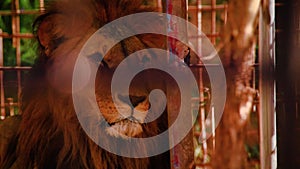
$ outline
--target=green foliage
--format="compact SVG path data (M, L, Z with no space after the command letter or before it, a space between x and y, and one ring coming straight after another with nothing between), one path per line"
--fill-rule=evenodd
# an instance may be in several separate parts
M257 144L253 145L249 146L251 145L245 145L245 148L247 152L248 156L248 158L252 160L253 159L259 160L260 156L259 151L259 144Z
M36 53L37 46L35 42L34 44L34 41L30 39L21 39L21 65L25 66L29 66L33 64L36 57ZM3 42L4 54L4 65L9 66L15 66L16 64L16 50L13 46L12 43L12 39L4 38ZM37 17L34 15L20 15L20 32L23 33L31 33L32 31L32 24L34 20ZM0 28L4 32L11 34L12 32L12 18L11 16L3 15L4 16L0 16ZM23 10L27 10L38 9L39 5L39 0L20 0L20 9ZM11 0L1 0L0 5L0 10L4 10L6 11L11 9Z
M38 9L39 7L39 0L20 0L20 8L23 9Z
M21 47L22 45L21 52L22 56L21 60L22 66L31 66L34 62L36 58L37 52L36 53L37 49L37 43L34 41L30 39L25 39L21 41Z
M10 3L11 5L11 0L2 0L0 3L0 9L3 10L9 10L11 6Z
M21 81L27 72L28 71L21 71L21 74L17 74L17 71L4 71L3 76L4 82L3 80L5 103L9 102L8 99L12 99L13 102L18 102L18 84L19 86L18 80L18 76L21 75ZM20 42L21 56L21 66L32 66L37 55L37 43L35 43L33 39L21 38ZM5 37L3 40L3 46L4 66L16 66L16 49L13 43L13 39ZM27 14L20 14L20 33L32 33L32 24L36 16ZM0 28L3 32L8 34L12 34L12 15L0 15ZM38 9L39 5L39 0L19 0L20 4L20 10L29 10ZM9 13L11 9L11 0L0 0L0 11L4 11ZM5 110L7 115L11 114L11 110L13 110L14 114L18 114L19 110L17 105L13 107L6 107Z

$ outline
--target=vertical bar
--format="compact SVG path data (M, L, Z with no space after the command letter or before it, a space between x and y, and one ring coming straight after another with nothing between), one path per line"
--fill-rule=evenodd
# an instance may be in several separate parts
M17 66L21 66L21 55L20 38L18 37L14 37L13 40L13 44L16 49L16 64ZM20 32L20 16L17 14L13 14L12 19L12 26L13 34L19 34ZM20 70L17 70L17 82L18 92L17 90L18 97L20 96L21 92L21 74ZM12 10L15 11L20 11L19 0L13 0L12 3Z
M203 153L204 157L202 162L203 162L204 165L208 156L208 151L207 142L205 138L206 138L206 127L205 118L206 120L205 113L205 101L204 94L203 77L203 69L204 68L200 67L199 74L199 81L200 103L200 114L201 132L201 136L203 141L202 142Z
M216 126L215 125L215 111L213 103L212 105L212 111L211 109L212 113L211 121L212 125L212 137L213 141L212 139L213 143L213 148L212 146L213 151L212 152L214 156L215 152L216 143L215 134L216 136L215 130Z
M260 140L260 167L264 169L277 169L277 160L276 125L276 117L275 106L276 102L275 93L274 73L275 57L275 27L274 0L269 0L270 22L269 24L265 19L263 13L264 12L262 7L260 7L259 28L259 57L260 79L260 103L259 108Z
M216 45L216 36L215 38L216 32L216 0L211 0L211 11L212 9L211 14L211 35L212 33L211 41L213 45Z
M10 116L14 116L15 114L14 109L14 105L13 100L14 102L13 98L7 98L7 100L9 111Z
M0 107L1 110L0 111L1 112L0 117L1 120L5 119L6 114L5 111L5 102L4 93L3 76L3 72L4 71L0 70L0 90L1 90ZM2 67L4 65L3 62L3 39L4 38L0 37L0 66ZM2 34L2 29L0 29L0 34Z
M197 26L199 30L198 33L199 33L198 36L198 40L197 42L198 44L197 43L198 47L197 45L198 53L201 55L198 57L202 57L202 39L201 41L202 35L201 36L202 30L202 0L197 0Z
M163 10L162 4L162 0L157 0L157 7L159 12L162 12Z
M224 26L227 22L227 17L228 11L228 7L227 3L224 3Z
M16 55L17 66L21 66L21 47L20 38L17 38ZM19 98L21 94L21 74L20 70L17 70L17 78L18 92L18 96L17 94L18 98ZM19 34L20 34L20 17L18 14L16 17L16 22L17 26L16 33ZM18 12L20 8L19 4L19 0L15 0L16 5L16 9Z
M200 140L203 140L202 145L203 155L203 159L202 163L205 164L208 154L208 150L207 143L206 139L204 139L202 138L206 138L205 116L205 108L203 104L205 100L204 99L204 95L203 76L203 67L199 67L198 72L199 77L198 78L199 90L200 94L199 98L200 104L200 114L199 112L200 117L201 131L201 135L202 139ZM200 55L199 57L202 57L202 15L202 0L197 0L197 24L199 31L200 29L198 36L198 44L197 48ZM199 60L200 65L201 64L201 60Z
M45 9L45 7L44 0L41 0L39 1L40 11L44 11Z

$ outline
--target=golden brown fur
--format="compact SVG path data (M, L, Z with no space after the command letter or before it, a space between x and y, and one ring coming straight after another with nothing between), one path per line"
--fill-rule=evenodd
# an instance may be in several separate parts
M72 102L71 85L73 67L77 56L81 48L86 41L95 31L108 22L125 15L141 11L140 6L140 0L60 0L51 3L45 13L37 19L35 26L40 46L40 56L28 79L23 93L21 105L22 117L19 130L16 137L17 145L10 145L17 150L13 155L1 159L0 167L9 168L13 165L17 165L17 168L36 168L40 169L51 168L65 169L70 168L113 169L118 168L126 169L169 168L169 160L168 153L151 158L142 159L121 157L108 152L97 145L88 137L79 124ZM97 76L102 78L96 82L96 94L100 109L105 119L110 123L115 123L119 116L111 100L110 86L111 77L116 66L128 55L143 48L152 47L164 48L164 40L153 35L141 35L126 39L114 47L104 59L105 65L99 68ZM153 76L157 79L160 75L156 72L150 74L146 72L133 80L130 93L138 98L146 96L143 100L136 105L137 109L146 113L150 105L147 96L154 87L164 89L164 84L155 84L152 88L149 82ZM166 113L161 118L154 122L140 125L131 125L142 127L126 131L129 136L138 137L154 136L167 128ZM105 137L115 137L112 133L104 133ZM115 144L124 152L130 147L123 147ZM119 139L123 139L122 136L115 136Z

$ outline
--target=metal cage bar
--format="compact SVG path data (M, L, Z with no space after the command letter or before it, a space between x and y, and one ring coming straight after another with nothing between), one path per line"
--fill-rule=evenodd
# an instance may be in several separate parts
M216 45L216 39L221 36L217 31L217 18L216 20L217 11L224 11L224 25L227 20L227 3L221 4L217 4L216 0L210 0L211 5L203 5L204 0L197 0L195 5L189 5L188 10L190 13L196 12L196 18L197 22L195 23L199 30L203 32L203 26L204 14L210 13L211 17L209 23L211 26L209 32L206 32L206 36L211 40L212 44ZM192 69L196 70L198 75L197 79L198 79L199 90L200 94L200 98L194 98L191 103L192 105L195 101L200 103L200 110L194 110L199 112L197 122L194 129L194 136L197 141L199 137L206 137L206 130L205 126L206 120L206 109L205 104L210 101L209 97L204 94L210 95L210 89L204 85L204 81L203 77L205 73L205 66L219 66L221 65L213 64L209 65L205 65L198 59L198 63L190 65ZM210 156L214 155L215 143L216 145L215 138L215 134L213 131L211 139L196 144L199 147L195 147L195 155L200 147L203 154L201 158L195 157L193 164L191 164L190 168L194 167L195 168L203 168L208 169L212 168L210 161L208 161L209 157ZM198 35L189 35L189 38L196 39L198 52L202 57L201 45L203 36L201 33ZM213 105L212 106L212 117L214 113L213 103L209 103ZM214 126L214 118L212 118L212 126ZM197 127L201 129L197 132Z
M11 10L0 10L0 16L11 16L12 26L11 24L12 32L11 34L0 30L0 96L1 94L0 101L0 117L2 120L6 118L7 115L14 115L15 111L14 109L19 106L18 101L10 97L7 99L5 85L4 87L5 78L4 74L8 71L16 71L17 96L19 97L21 93L22 85L22 72L32 68L28 66L22 66L22 62L21 60L22 56L21 49L21 39L33 39L34 35L31 33L20 33L20 15L36 15L40 14L44 12L45 5L44 0L40 0L38 9L24 10L20 9L20 0L11 0ZM4 49L5 47L3 41L4 38L12 39L12 45L16 50L15 54L16 60L16 65L12 66L8 66L4 65L4 58L11 57L4 54Z

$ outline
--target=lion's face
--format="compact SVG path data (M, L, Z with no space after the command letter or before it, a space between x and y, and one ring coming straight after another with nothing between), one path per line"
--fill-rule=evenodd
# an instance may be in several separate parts
M150 168L169 168L169 156L168 152L152 158L129 158L119 156L104 150L93 141L85 132L78 119L72 98L72 80L75 63L78 56L85 43L99 28L112 21L123 16L141 11L140 6L142 0L58 0L51 2L45 13L36 20L35 26L40 46L40 56L23 91L22 102L22 120L19 135L18 154L25 169L34 166L38 168L94 168L98 169L121 168L135 168L139 169ZM171 79L168 75L159 70L145 70L137 74L131 81L129 88L129 93L111 93L112 78L119 64L130 55L143 49L152 48L166 49L166 37L150 34L143 34L130 37L121 41L108 51L99 65L95 81L95 93L98 106L102 116L96 119L95 127L101 127L101 142L108 142L114 138L122 143L128 142L127 137L151 137L167 130L168 124L166 109L166 103L163 104L162 98L151 98L150 93L155 89L160 89L166 93L166 78ZM150 61L159 57L144 51L135 62L141 62ZM86 118L90 118L89 110L82 110L79 114ZM132 148L121 145L115 145L123 151L128 151ZM135 63L128 63L127 67L132 67ZM148 148L136 150L146 152Z
M148 126L155 125L155 122L145 122L151 112L148 111L151 106L149 100L149 93L154 89L160 89L165 91L165 78L156 70L140 72L132 81L130 87L129 94L120 93L114 96L114 101L111 91L111 82L114 72L120 63L127 57L133 53L151 47L160 48L164 48L166 41L164 37L157 35L141 35L137 36L133 36L123 40L112 48L108 52L104 57L99 67L95 84L97 101L103 117L101 123L105 121L110 125L104 129L106 133L112 136L121 138L130 137L145 137L149 135L154 135L157 131L154 126L152 131L145 132L145 128L152 128ZM82 12L84 17L76 15L69 11L63 11L64 13L55 13L44 18L41 23L38 30L38 37L45 54L49 59L47 66L47 79L53 89L62 93L71 91L72 75L75 62L82 47L88 39L95 31L101 27L102 20L92 15L94 13L81 7L75 6ZM145 61L151 62L158 56L145 52L138 57L137 63ZM127 67L135 66L134 63L128 63ZM130 102L126 101L125 97L130 97ZM70 22L70 18L74 17L74 21ZM160 100L156 100L156 104L160 104ZM99 25L94 23L98 21Z
M149 136L150 133L145 133L145 126L154 125L154 123L150 124L146 121L153 112L149 112L150 106L149 95L152 90L157 89L165 90L165 86L164 80L160 72L153 70L144 71L138 74L131 82L129 89L129 93L114 93L115 97L114 102L112 98L111 87L111 80L116 68L119 64L122 61L129 55L137 51L147 48L137 37L132 37L123 41L110 50L101 63L98 71L98 75L96 81L96 95L100 110L103 116L109 125L105 130L108 134L112 136L124 138L124 136L133 137ZM149 54L144 52L139 61L145 60L149 61L155 58ZM136 65L128 63L126 66L130 67ZM126 101L126 97L130 97L130 102ZM160 104L159 99L153 104ZM153 126L153 133L157 132Z

